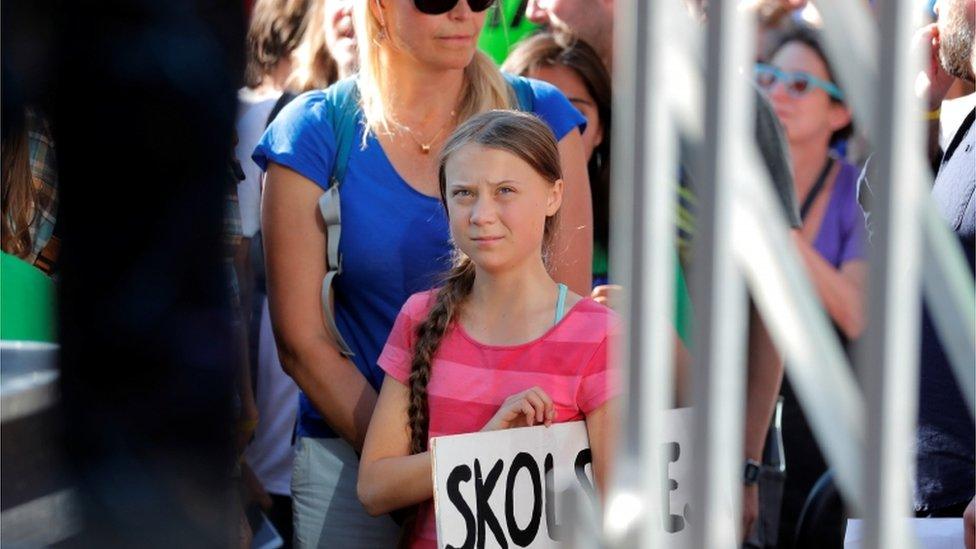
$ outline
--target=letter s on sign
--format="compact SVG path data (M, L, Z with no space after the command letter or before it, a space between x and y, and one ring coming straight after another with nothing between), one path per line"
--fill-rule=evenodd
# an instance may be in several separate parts
M476 534L475 518L470 508L460 492L460 483L471 481L472 475L471 468L466 465L461 465L454 468L448 476L447 487L448 497L463 518L466 532L464 541L461 546L446 545L447 549L474 549Z

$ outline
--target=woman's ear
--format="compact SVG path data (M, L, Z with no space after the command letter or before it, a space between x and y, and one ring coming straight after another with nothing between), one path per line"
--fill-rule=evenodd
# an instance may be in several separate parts
M850 110L842 104L838 103L832 103L828 118L829 125L832 131L837 131L845 127L851 123L852 117Z
M370 10L373 16L377 21L382 29L386 28L385 18L383 10L382 0L373 0L369 2Z
M564 187L564 181L561 179L557 179L550 187L547 199L547 203L546 216L549 217L555 215L558 211L562 202Z
M600 147L603 142L604 138L604 128L602 124L598 120L594 135L593 147L594 151Z

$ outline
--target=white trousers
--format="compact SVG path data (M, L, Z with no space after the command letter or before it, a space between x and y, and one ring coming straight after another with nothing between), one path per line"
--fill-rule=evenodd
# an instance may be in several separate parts
M395 547L400 529L389 516L371 517L359 501L356 491L359 461L355 451L341 438L325 439L302 437L298 441L294 462L291 489L293 501L294 543L295 548L378 549Z

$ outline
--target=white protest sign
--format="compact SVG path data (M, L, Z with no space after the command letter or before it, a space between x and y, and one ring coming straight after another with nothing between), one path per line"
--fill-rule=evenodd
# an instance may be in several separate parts
M905 520L909 522L909 528L915 533L916 545L919 549L959 549L964 547L964 531L963 518L910 518ZM860 549L866 545L866 531L862 519L849 519L847 525L844 544L844 549Z
M433 438L431 442L435 491L434 500L439 548L508 547L557 547L568 538L570 527L563 521L563 512L558 506L564 493L579 486L596 506L591 459L585 423L581 421L545 427L536 427ZM666 420L662 484L667 492L663 527L669 538L668 547L681 547L687 544L691 485L691 410L686 408L667 412Z

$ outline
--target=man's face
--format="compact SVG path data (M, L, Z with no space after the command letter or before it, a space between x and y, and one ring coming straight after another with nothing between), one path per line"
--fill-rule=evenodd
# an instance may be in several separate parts
M938 17L939 41L939 58L944 69L952 75L971 82L975 80L974 69L976 51L974 51L974 22L976 22L976 0L940 0L936 5L936 10Z
M549 27L558 36L565 37L574 36L586 42L600 51L608 37L604 35L612 28L612 6L605 0L529 0L526 9L526 16L536 24Z

